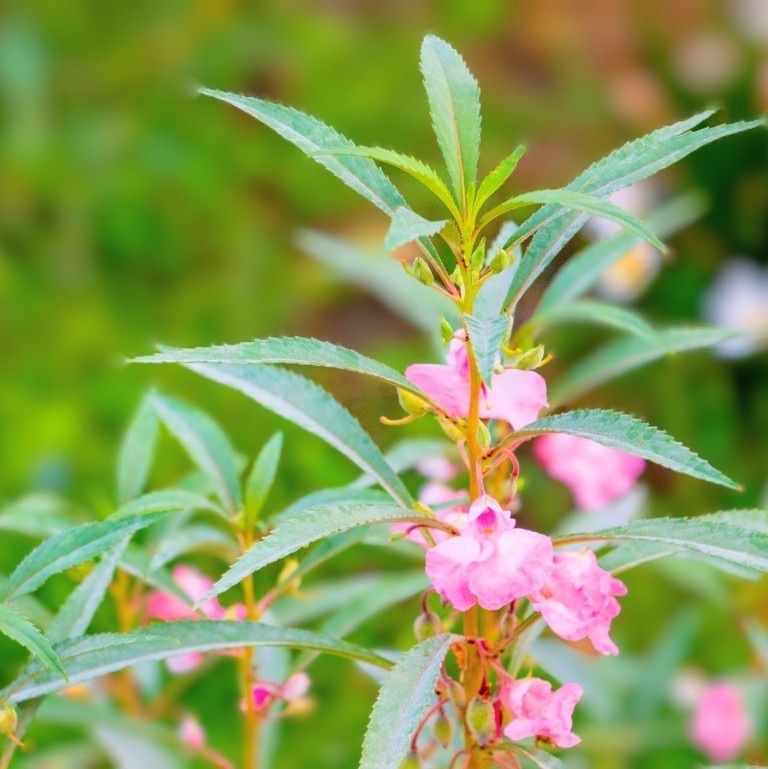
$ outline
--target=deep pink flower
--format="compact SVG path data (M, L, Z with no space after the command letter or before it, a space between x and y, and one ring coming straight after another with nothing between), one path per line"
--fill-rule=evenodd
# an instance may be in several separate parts
M704 752L711 761L719 763L729 762L737 758L750 738L752 729L750 719L741 693L732 683L721 681L709 685L699 699L695 709L689 732L692 743Z
M464 611L477 604L486 609L495 610L541 587L548 577L553 567L553 552L551 540L542 534L515 527L515 522L496 500L484 494L472 503L463 529L459 535L448 537L426 552L426 571L436 591L458 610Z
M307 693L311 684L311 679L304 671L298 671L290 676L280 685L265 681L257 682L251 690L251 697L254 707L258 711L264 710L278 700L284 700L289 703L302 699ZM244 709L242 702L240 709Z
M480 416L485 419L491 418L506 421L516 429L520 429L536 419L541 409L547 405L546 381L538 374L532 371L509 368L492 376L489 388L484 387L480 405ZM444 410L452 418L467 418L469 409L470 388L467 344L463 336L463 332L459 332L449 345L446 364L413 364L406 369L405 375Z
M608 572L600 567L593 552L587 549L578 552L572 551L559 552L554 555L554 568L543 586L529 596L534 609L540 613L553 631L563 639L573 641L589 638L597 652L607 655L618 655L618 649L609 636L611 620L620 613L620 606L615 597L627 594L626 586Z
M582 696L583 690L579 685L572 683L566 684L554 692L550 683L538 678L532 677L524 679L512 681L504 685L499 693L503 706L513 718L504 729L504 734L511 740L515 741L533 737L548 741L561 748L573 747L581 741L572 731L572 716L574 708Z
M576 504L583 509L600 509L630 490L644 470L646 462L641 458L581 437L558 433L553 433L538 438L534 443L533 450L536 457L549 474L566 485L571 490Z

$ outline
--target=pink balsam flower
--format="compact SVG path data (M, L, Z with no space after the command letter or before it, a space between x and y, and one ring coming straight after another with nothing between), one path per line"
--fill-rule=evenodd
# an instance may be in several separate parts
M282 685L264 681L256 682L251 691L251 700L255 709L259 711L265 710L278 700L283 700L287 702L294 702L303 698L309 690L311 683L310 677L304 671L298 671L287 678Z
M580 738L572 732L572 713L583 692L582 688L574 683L568 683L553 692L551 683L538 678L532 677L524 679L512 681L504 685L500 692L500 698L503 705L512 718L504 729L505 736L511 740L516 741L532 737L548 741L558 747L565 748L573 747L580 742Z
M540 412L547 404L546 382L540 375L533 371L508 368L492 376L489 388L484 386L480 404L480 416L484 419L498 419L508 422L516 430L536 420ZM458 332L457 336L450 342L446 364L413 364L406 369L405 376L422 390L452 418L466 418L469 412L470 392L470 382L467 343L462 332Z
M484 494L473 502L467 515L465 526L459 535L448 537L426 552L426 571L436 591L457 610L464 611L477 604L486 609L495 610L541 587L553 569L553 550L551 540L544 535L528 530L515 528L515 522L496 500Z
M719 763L729 762L737 758L751 737L751 722L741 692L732 684L726 681L719 681L709 685L702 694L697 702L689 732L692 743L706 754L709 760Z
M618 655L618 649L609 636L611 622L620 612L620 606L615 597L626 594L627 590L624 584L598 565L595 555L591 550L558 552L554 556L554 568L549 578L541 588L529 596L534 609L540 613L554 633L566 640L573 641L589 638L597 652L606 655Z
M577 506L589 510L599 509L625 494L632 488L645 468L645 461L641 458L581 437L559 433L541 436L534 442L533 451L535 456L549 474L566 485L572 493Z

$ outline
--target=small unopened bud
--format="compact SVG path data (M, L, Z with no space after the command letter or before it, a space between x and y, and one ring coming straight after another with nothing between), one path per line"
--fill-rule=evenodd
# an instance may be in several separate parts
M18 724L18 718L16 710L8 705L5 709L0 710L0 734L7 736L11 736L14 735Z
M537 345L519 355L515 361L515 365L518 369L533 370L545 364L550 359L547 355L544 345Z
M464 688L458 681L451 679L448 688L448 698L459 707L463 707L466 700Z
M282 586L286 586L287 592L295 594L299 590L301 583L301 578L293 576L299 568L300 564L298 559L293 558L287 559L278 575L277 584Z
M443 431L450 440L456 443L462 442L466 439L463 430L452 421L438 413L437 416L437 420Z
M483 448L487 448L491 446L492 438L490 432L487 426L484 422L480 421L478 424L477 433L477 438L479 445Z
M480 746L485 746L494 739L496 732L495 712L491 701L475 697L468 705L466 711L466 724L475 739Z
M485 262L486 252L485 243L485 239L482 239L471 255L470 260L470 265L474 270L481 270Z
M464 283L464 279L461 270L457 264L450 276L451 281L456 285L463 288Z
M497 274L503 271L514 262L514 255L507 251L500 249L493 257L489 265L489 269L492 274Z
M415 636L418 641L422 641L440 634L443 631L442 622L438 616L431 612L418 615L413 626Z
M404 411L411 416L416 417L421 416L429 411L429 406L424 400L413 393L399 387L397 391L399 402Z
M440 326L441 330L441 334L442 340L444 344L448 345L453 338L455 333L453 328L449 322L443 317L441 317Z
M419 758L417 753L411 751L400 765L399 769L420 769L421 765Z
M453 726L451 722L446 716L441 708L435 721L433 728L435 738L441 746L446 747L451 744L453 733Z
M434 284L435 280L434 274L429 266L423 258L417 256L414 261L411 268L412 274L418 281L428 286Z

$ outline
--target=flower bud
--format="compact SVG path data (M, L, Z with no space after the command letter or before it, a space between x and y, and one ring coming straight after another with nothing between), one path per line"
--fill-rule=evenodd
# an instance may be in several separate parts
M445 317L441 317L440 326L441 330L441 334L442 340L445 345L448 345L454 337L455 333L454 329Z
M399 769L420 769L421 763L418 756L415 752L411 751L408 755L400 765Z
M485 239L483 238L473 252L470 258L470 265L474 270L481 270L485 262L486 253L485 244Z
M422 641L440 634L443 630L442 623L439 617L431 612L418 614L413 627L415 636L418 641Z
M480 446L486 449L490 447L492 440L490 432L487 426L483 421L479 421L477 431L477 439Z
M447 694L450 700L459 707L463 707L465 703L465 692L463 686L457 681L453 679L450 679Z
M421 416L429 411L428 404L421 398L409 391L398 387L397 393L399 402L404 411L411 416L416 417Z
M492 702L476 696L469 704L466 710L466 723L470 731L477 742L481 746L485 746L495 738L496 732L496 725L495 714Z
M15 734L18 722L18 718L16 710L8 705L5 709L0 710L0 734L7 736Z
M513 254L507 251L500 249L493 257L489 265L489 269L492 274L497 274L503 271L513 263L515 258Z
M423 258L417 255L411 267L412 274L417 280L425 285L430 286L435 282L434 274L429 266Z
M435 738L441 746L446 747L451 744L453 733L453 727L451 722L446 716L442 709L441 709L434 724L433 730Z
M524 352L515 359L515 364L516 368L526 370L533 370L542 366L550 360L550 356L547 355L543 345L537 345Z
M463 430L452 421L441 414L437 412L436 416L439 424L443 431L450 440L456 443L464 442L465 438Z

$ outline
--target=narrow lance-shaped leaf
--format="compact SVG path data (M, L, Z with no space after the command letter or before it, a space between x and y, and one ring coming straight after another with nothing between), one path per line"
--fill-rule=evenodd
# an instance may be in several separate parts
M364 741L359 769L392 769L399 766L408 752L412 736L421 719L435 699L435 686L444 660L450 646L458 638L448 634L442 634L421 642L406 652L385 678L371 713Z
M330 504L307 510L283 521L266 537L258 542L242 555L214 586L204 600L219 594L232 587L257 570L330 535L373 523L405 522L442 528L447 528L437 519L424 516L414 511L404 510L392 504L370 503L353 504Z
M62 499L51 494L36 492L24 496L0 508L0 531L8 531L22 534L32 537L46 537L71 527L72 523L66 515L67 505Z
M410 242L425 236L431 236L436 234L447 224L447 220L431 221L425 219L408 208L400 207L394 211L390 227L385 237L384 244L387 249L392 251Z
M32 623L16 610L5 604L0 604L0 632L27 649L35 658L40 660L44 666L54 672L57 681L66 675L60 660L50 643L45 637Z
M328 638L310 631L286 628L248 621L230 622L198 620L192 621L158 623L124 634L100 634L60 644L56 647L69 681L63 681L58 675L45 672L42 668L33 664L24 670L18 678L0 693L2 700L13 704L55 692L71 684L86 682L146 661L161 660L192 653L205 653L245 647L280 647L312 650L361 661L387 669L391 667L390 662L372 651L337 639Z
M205 377L238 390L262 405L321 438L337 449L366 472L376 477L384 489L407 509L413 501L403 483L389 466L378 448L353 416L324 390L316 384L293 372L266 365L224 364L183 364L188 368Z
M203 495L183 489L165 489L167 490L154 491L135 498L126 503L113 514L113 518L134 515L143 515L156 512L170 512L191 510L208 511L224 516L225 512L219 505Z
M237 462L235 451L225 433L215 421L205 413L173 398L156 394L152 396L152 404L159 418L179 442L206 477L210 480L217 495L226 509L232 514L238 510L241 502Z
M474 314L483 317L495 316L504 313L506 296L519 262L521 250L518 246L511 250L514 260L511 265L498 274L489 276L481 286L475 298L473 309ZM516 222L510 220L505 222L501 227L496 237L487 251L491 260L498 252L506 241L513 235L517 228Z
M204 524L186 524L166 535L154 546L149 566L153 572L176 558L194 551L201 551L218 555L226 560L230 560L230 555L236 548L236 542L233 536L219 528Z
M465 323L473 355L477 364L480 375L486 384L490 384L494 366L500 358L500 349L506 338L509 331L510 321L509 316L502 315L487 317L477 317L473 315L465 315Z
M622 413L601 409L586 409L545 416L510 436L509 441L514 444L547 433L563 433L589 439L606 446L639 456L674 471L730 488L739 489L737 484L669 435L637 418Z
M519 145L512 153L501 161L483 180L478 188L475 198L475 212L479 211L483 205L507 180L514 172L520 159L521 159L526 150L525 145Z
M82 525L53 536L43 542L26 556L17 566L2 589L0 598L6 599L32 592L51 576L90 560L116 545L126 537L164 518L165 513L154 513L145 515L121 517Z
M145 396L141 401L120 446L117 463L117 501L122 504L141 494L144 489L152 462L158 433L158 423L150 394Z
M611 342L572 367L550 390L550 406L555 407L581 396L595 387L636 368L672 354L715 346L731 336L731 332L723 329L700 327L678 327L657 331L652 338L628 337Z
M650 324L636 312L627 308L592 300L581 300L555 306L543 312L537 313L529 322L530 326L536 333L554 325L562 324L583 323L611 328L634 335L640 336L652 341L656 332Z
M246 490L245 511L247 518L246 527L250 528L255 522L261 511L274 482L278 468L282 451L283 439L282 433L278 432L265 444L255 461L246 482Z
M447 168L454 192L458 200L464 200L467 188L475 181L479 154L481 124L479 87L460 54L442 39L429 35L423 39L420 64L429 104L433 128Z

